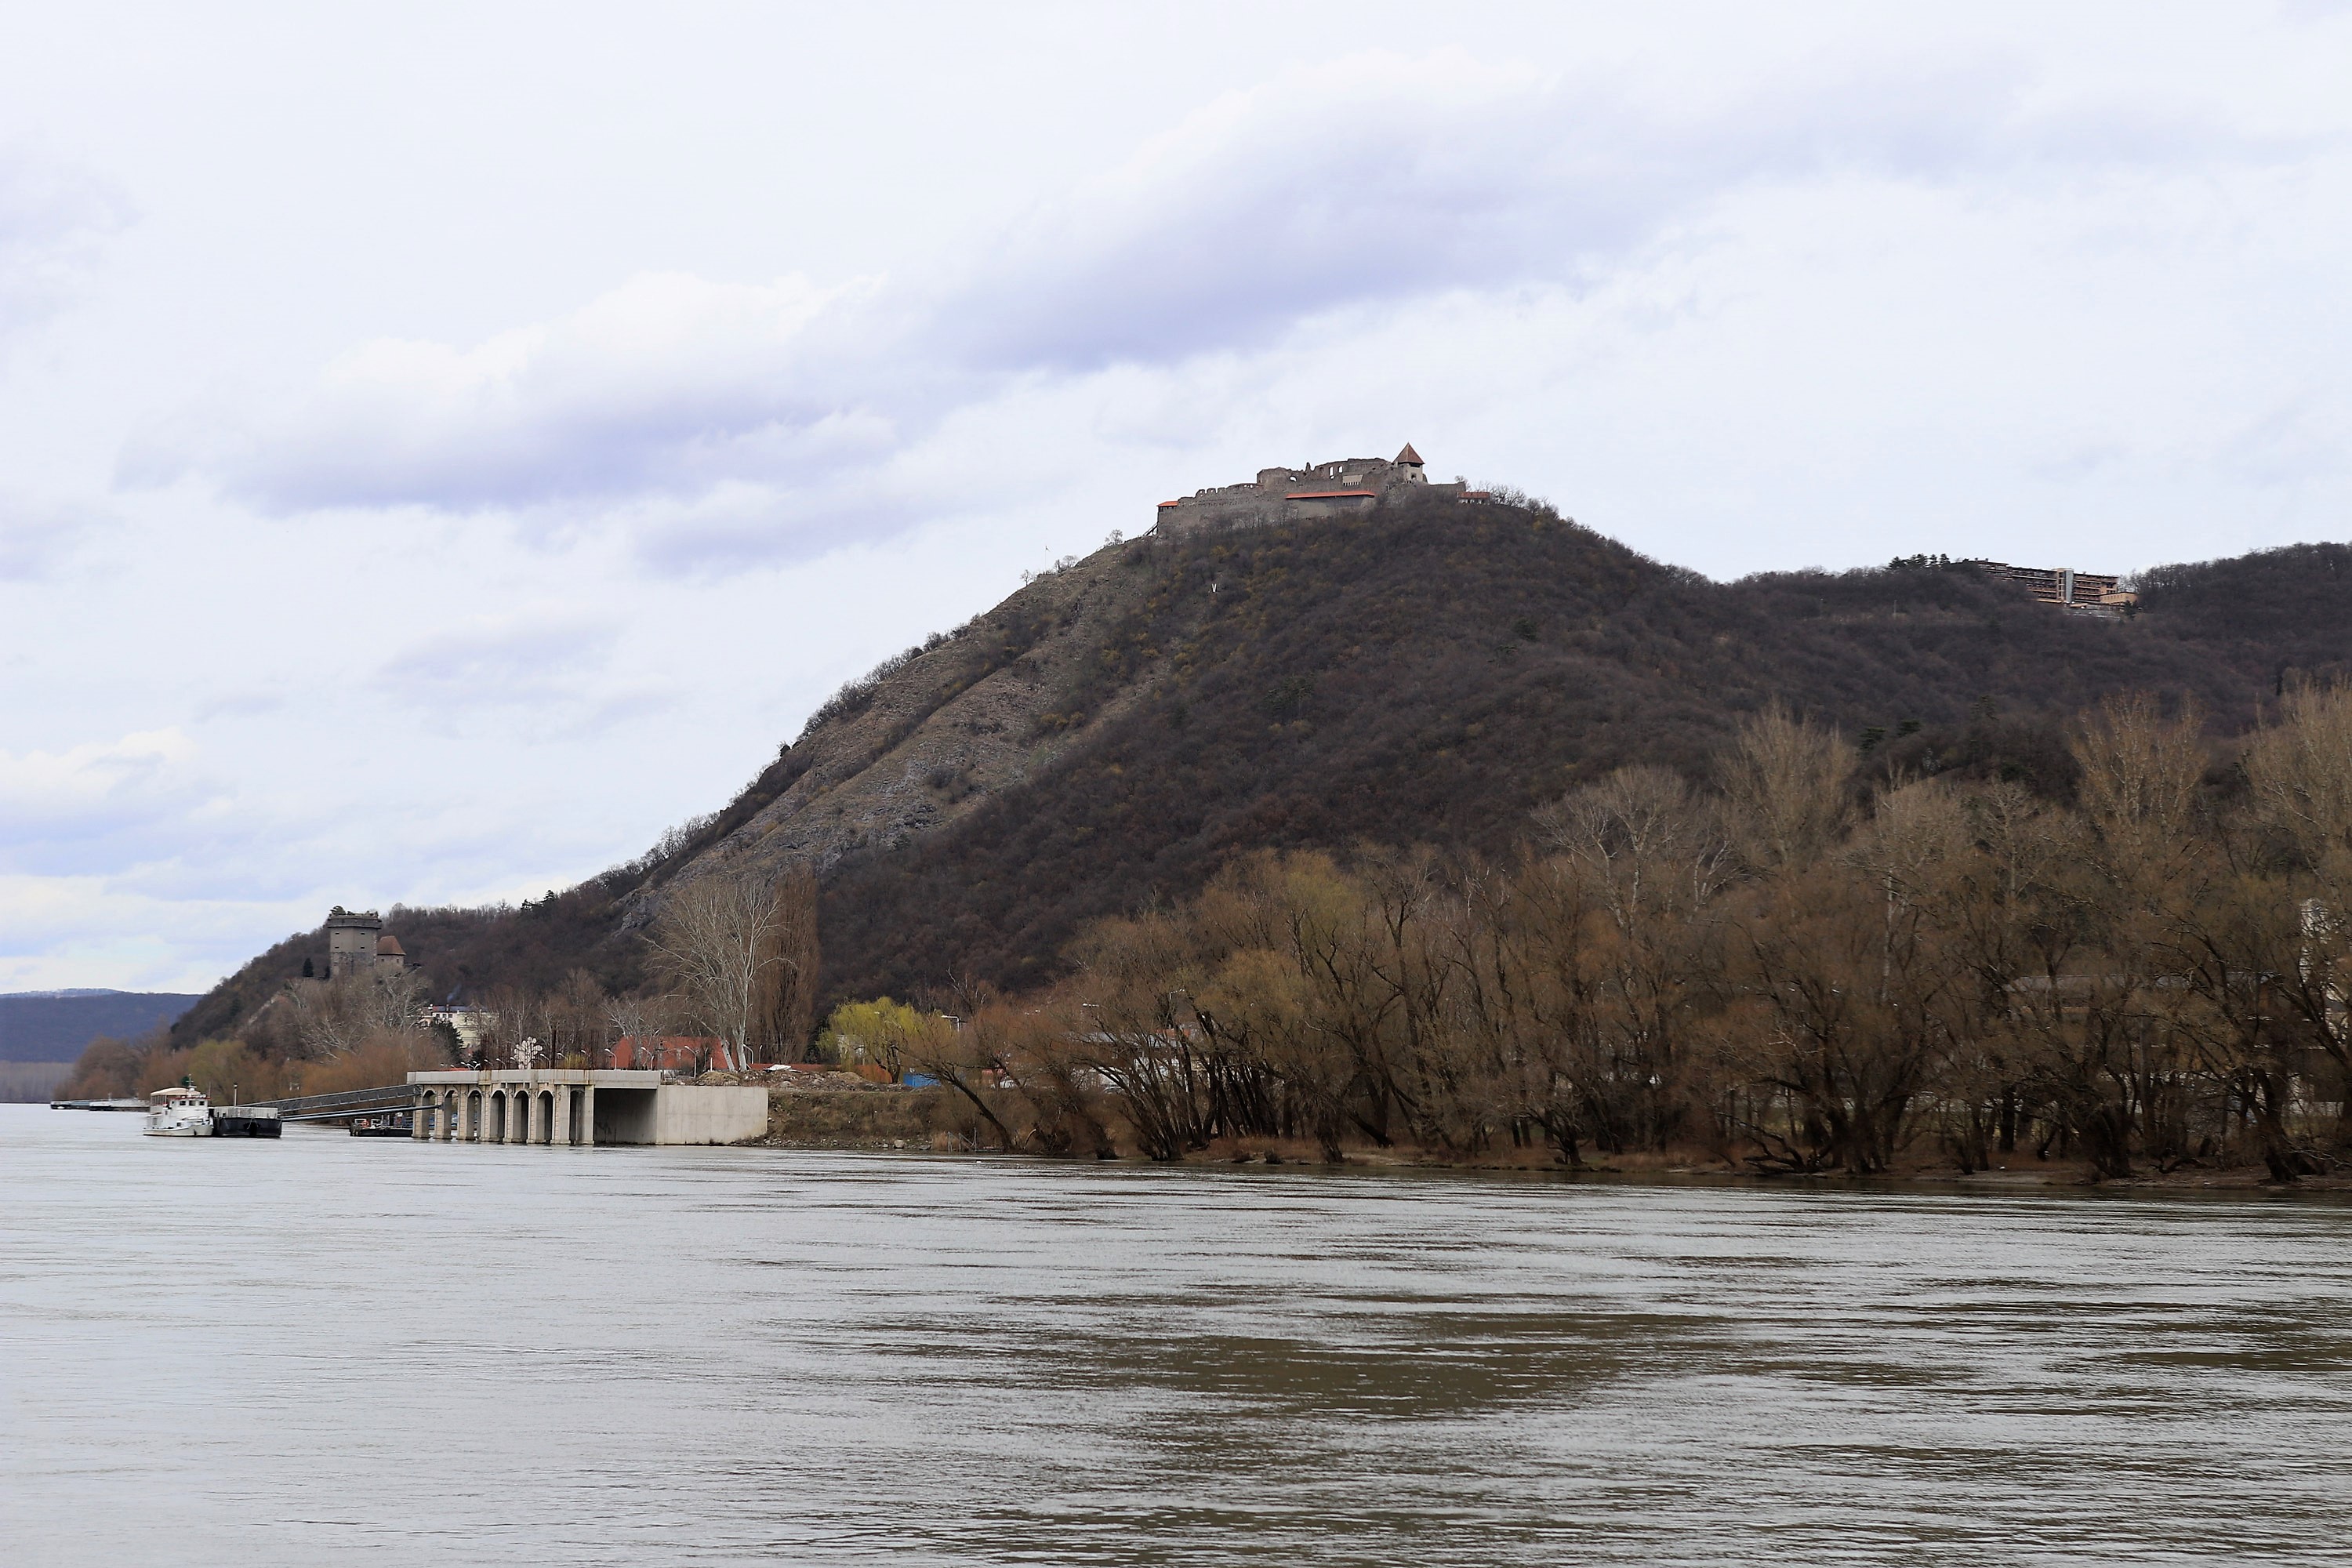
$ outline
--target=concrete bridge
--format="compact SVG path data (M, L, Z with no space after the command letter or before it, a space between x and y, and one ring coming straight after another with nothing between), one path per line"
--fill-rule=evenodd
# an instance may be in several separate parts
M522 1070L411 1072L406 1081L414 1095L414 1139L478 1142L551 1145L734 1143L761 1137L767 1128L768 1094L762 1088L664 1083L658 1070L604 1069L537 1069Z

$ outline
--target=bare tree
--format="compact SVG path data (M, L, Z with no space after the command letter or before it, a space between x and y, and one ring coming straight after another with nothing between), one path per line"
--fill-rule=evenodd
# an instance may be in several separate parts
M667 998L657 996L613 999L606 1002L605 1016L608 1036L613 1042L628 1041L634 1052L655 1051L657 1064L659 1042L670 1031L670 1005Z
M800 1060L814 1027L819 971L817 920L818 886L813 866L801 861L785 870L776 885L777 919L770 925L755 1005L754 1042L785 1060Z
M758 876L710 874L674 889L646 932L656 966L671 988L681 1013L699 1029L727 1043L737 1068L748 1065L761 1021L761 1004L773 971L784 963L780 932L790 918L782 883Z
M545 1039L544 1000L520 985L502 985L493 988L485 999L488 1016L481 1032L478 1050L479 1065L485 1068L522 1067L530 1065L526 1058Z
M1830 849L1846 826L1851 813L1847 789L1857 762L1854 752L1827 728L1796 718L1776 702L1744 724L1724 775L1724 793L1740 850L1752 868L1766 872L1808 866Z
M574 968L548 1001L546 1011L551 1062L560 1066L578 1065L592 1068L600 1066L608 1047L608 998L604 985L584 969Z
M2338 683L2324 687L2307 686L2287 693L2279 711L2251 742L2243 761L2256 820L2283 845L2287 861L2276 897L2294 907L2296 928L2288 941L2292 951L2272 965L2283 994L2340 1074L2352 1077L2352 685ZM2352 1094L2342 1099L2336 1142L2352 1153Z
M1704 947L1732 865L1719 816L1674 773L1652 768L1623 769L1538 815L1538 825L1560 858L1553 865L1531 867L1525 878L1537 941L1529 968L1552 979L1551 1059L1563 1082L1576 1084L1586 1131L1611 1153L1640 1142L1660 1148L1671 1133L1689 1022L1717 967Z
M294 1032L302 1055L312 1059L331 1059L346 1056L373 1035L413 1027L420 1018L424 991L423 976L413 970L395 974L353 973L328 982L302 981L292 983L286 994L295 1020Z

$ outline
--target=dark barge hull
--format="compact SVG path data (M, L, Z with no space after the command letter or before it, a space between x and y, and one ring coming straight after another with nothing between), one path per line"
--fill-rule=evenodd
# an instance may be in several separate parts
M212 1110L212 1135L215 1137L234 1137L276 1139L281 1137L281 1122L274 1108L260 1110L214 1107Z

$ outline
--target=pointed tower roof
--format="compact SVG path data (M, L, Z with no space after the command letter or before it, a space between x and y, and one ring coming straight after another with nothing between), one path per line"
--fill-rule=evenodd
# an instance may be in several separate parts
M1393 460L1399 465L1423 466L1423 460L1417 453L1409 442Z

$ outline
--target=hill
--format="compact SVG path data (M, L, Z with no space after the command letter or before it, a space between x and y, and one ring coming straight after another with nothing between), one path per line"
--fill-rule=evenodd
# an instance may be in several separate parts
M1868 746L1877 769L1997 771L2057 795L2070 787L2063 726L2106 694L2145 689L2198 700L2218 733L2242 729L2290 679L2352 673L2352 546L2316 543L2146 574L2140 614L2119 622L2068 616L1969 567L1919 564L1839 574L1779 573L1723 584L1648 559L1541 507L1394 496L1367 516L1114 542L845 687L735 800L631 864L514 910L392 910L386 923L442 991L509 984L547 988L576 963L618 989L642 980L635 931L680 879L807 858L820 867L826 989L833 997L898 994L960 973L1015 988L1050 977L1069 936L1089 919L1182 896L1243 849L1425 841L1503 852L1541 803L1627 762L1703 773L1739 718L1776 700L1830 721ZM257 959L184 1019L174 1037L231 1027L322 943L297 937Z
M0 994L0 1062L61 1062L73 1060L94 1037L134 1037L173 1022L201 999L194 994L89 990Z

